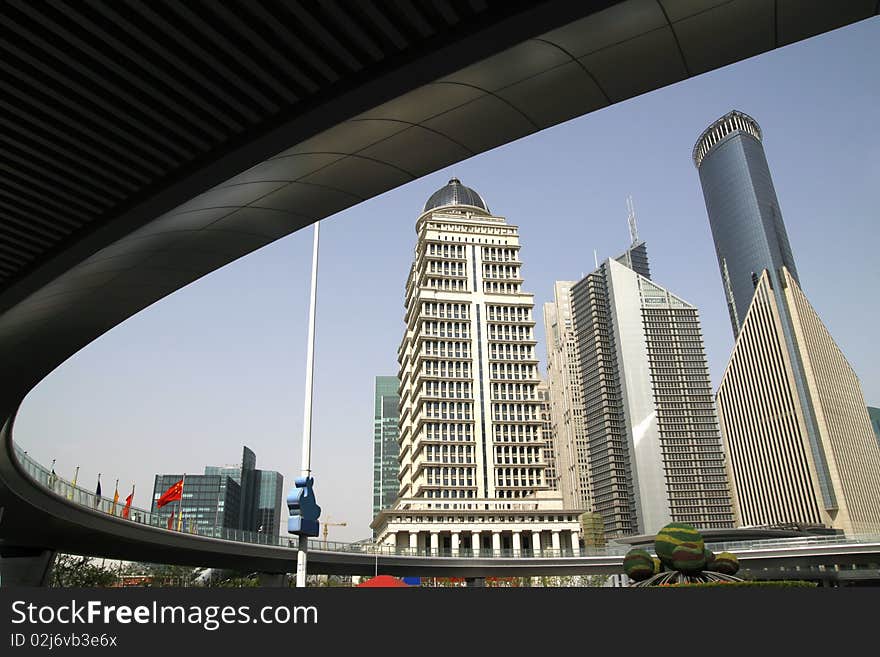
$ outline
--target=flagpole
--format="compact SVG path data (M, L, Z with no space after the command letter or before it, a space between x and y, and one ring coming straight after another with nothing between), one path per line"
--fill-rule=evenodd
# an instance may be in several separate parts
M314 229L313 255L307 352L304 417L302 444L302 465L301 476L307 478L311 476L310 459L310 454L313 384L315 329L319 242L320 221L315 221ZM300 534L297 561L296 586L301 588L306 586L306 570L308 537Z
M74 494L77 482L78 475L79 469L80 471L80 466L76 466L75 474L72 483L71 490L68 496L68 499L73 499Z
M177 531L180 532L182 527L182 505L183 495L185 484L186 472L183 475L181 486L181 493L179 502L178 513Z

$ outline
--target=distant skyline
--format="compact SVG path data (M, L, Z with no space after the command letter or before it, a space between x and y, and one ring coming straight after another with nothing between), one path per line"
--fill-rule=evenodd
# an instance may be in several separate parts
M703 129L733 108L756 118L804 291L859 376L868 405L880 406L880 359L871 330L880 325L880 306L875 301L880 274L875 254L880 237L875 196L880 173L880 133L876 128L876 104L880 94L880 18L875 17L638 97L554 127L421 178L322 221L312 451L316 499L324 511L321 519L348 524L328 529L330 541L368 538L372 507L373 389L375 376L397 375L396 353L403 331L404 287L415 243L415 222L427 198L454 176L481 194L493 212L520 228L525 291L535 293L538 351L547 372L541 304L552 299L554 280L577 280L594 269L593 249L601 259L621 253L629 243L625 198L633 195L640 236L648 244L653 278L699 308L714 388L718 385L734 343L698 175L690 153ZM286 492L299 472L312 229L308 227L204 277L146 309L78 352L36 387L23 404L14 429L17 442L35 458L69 480L80 465L79 484L93 491L99 471L107 497L117 476L122 497L136 484L135 506L148 509L156 472L202 472L205 466L234 463L244 443L258 454L257 468L283 472Z

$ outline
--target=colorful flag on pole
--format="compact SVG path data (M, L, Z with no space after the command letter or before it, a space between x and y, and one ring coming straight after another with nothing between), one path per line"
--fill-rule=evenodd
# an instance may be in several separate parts
M51 472L48 479L48 484L50 488L54 490L55 485L57 477L54 467L56 460L57 459L53 459L52 463Z
M180 500L182 498L183 484L183 480L180 480L168 488L157 501L156 505L158 509L171 502Z
M114 516L119 498L118 482L118 478L116 481L114 496L110 512Z
M173 508L172 511L168 518L167 527L168 530L172 530L173 528L175 514L175 510Z
M130 509L132 504L134 492L134 486L133 484L131 495L127 496L126 500L125 505L120 516L124 519L128 519L129 517Z
M76 487L77 483L78 473L81 466L77 466L76 468L74 477L72 482L72 486L68 494L68 499L73 499L73 493Z
M95 495L95 505L96 507L100 506L101 500L101 483L100 479L101 475L99 472L98 476L98 480Z

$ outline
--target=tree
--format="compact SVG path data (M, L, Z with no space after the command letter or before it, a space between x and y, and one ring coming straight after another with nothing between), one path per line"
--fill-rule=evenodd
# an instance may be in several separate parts
M50 578L50 587L107 587L112 586L118 582L117 573L112 569L99 565L90 557L58 553L55 558Z

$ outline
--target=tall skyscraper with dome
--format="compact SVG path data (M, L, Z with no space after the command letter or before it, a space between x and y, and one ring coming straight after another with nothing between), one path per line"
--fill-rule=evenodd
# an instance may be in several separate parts
M398 352L400 388L399 463L400 494L395 508L379 513L371 524L380 543L425 553L475 554L481 551L516 554L544 551L579 552L579 509L564 509L560 493L549 486L545 453L548 438L543 435L532 294L524 291L518 227L493 214L480 194L454 178L429 198L416 222L416 251L405 287L405 330Z

